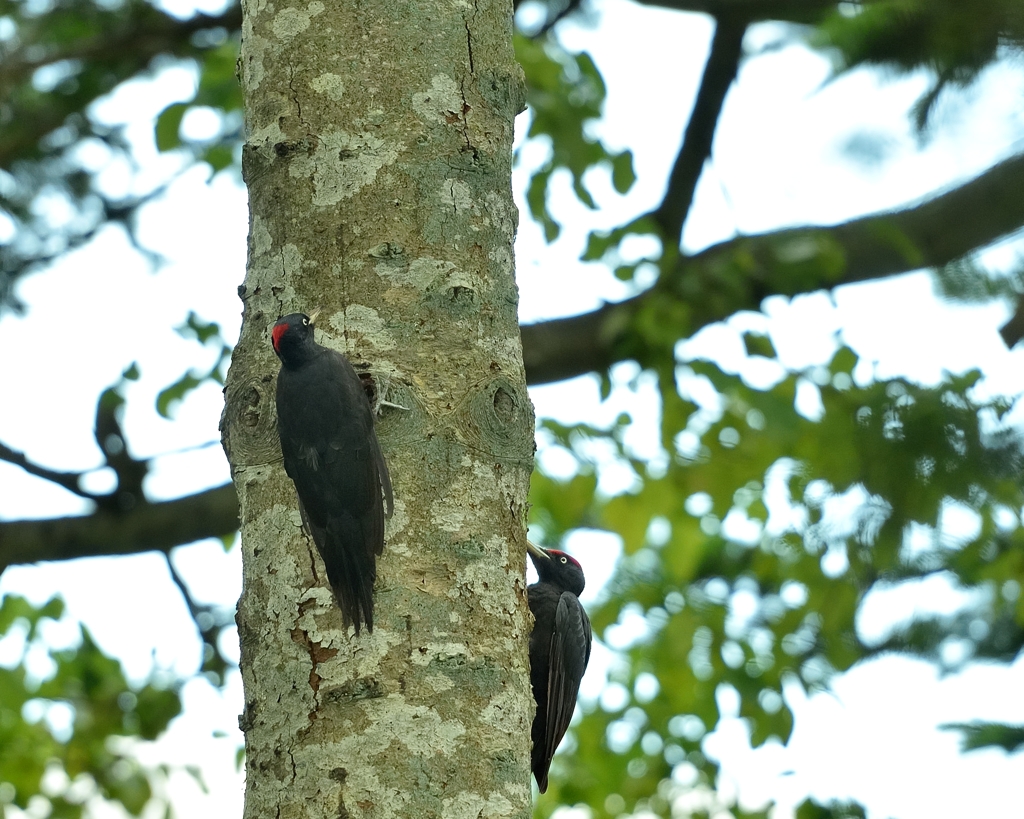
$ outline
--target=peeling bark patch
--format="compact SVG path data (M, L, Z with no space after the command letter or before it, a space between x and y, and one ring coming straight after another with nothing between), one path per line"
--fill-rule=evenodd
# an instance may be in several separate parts
M311 87L318 92L324 94L334 101L338 101L343 98L345 87L342 77L334 73L326 72L314 79L311 83Z
M507 549L504 542L499 538L493 538L488 545L488 553L495 555L500 555L502 559L495 561L476 561L459 570L456 576L456 582L447 596L455 600L462 595L469 594L473 596L479 606L489 613L503 617L515 614L514 607L509 608L502 602L508 598L492 591L506 587L509 582L510 576L505 564L507 560ZM510 633L505 636L510 638L516 636Z
M480 714L480 722L511 736L515 734L517 730L529 730L525 727L512 723L511 718L518 713L519 698L522 692L516 691L503 691L496 696L492 697Z
M251 239L253 252L256 256L269 252L273 246L273 241L272 236L265 223L259 216L253 215L252 220Z
M493 793L485 797L480 794L463 792L453 799L444 799L444 816L448 819L478 819L483 816L492 819L516 815L517 811L511 802L502 795Z
M307 29L311 22L311 18L323 12L325 7L323 3L315 0L308 7L307 11L294 8L286 8L277 13L272 24L272 29L276 37L281 40L288 40Z
M448 124L453 124L460 121L464 110L465 102L461 91L455 82L450 76L439 74L432 77L430 90L413 94L412 107L421 118L426 121Z
M386 329L383 321L377 311L364 305L350 304L345 309L344 313L336 313L329 317L329 324L337 331L346 336L352 333L356 333L373 339L377 350L381 351L393 349L397 346L396 340Z
M410 705L401 694L394 693L382 698L368 700L362 705L369 721L368 727L361 732L349 735L337 742L328 745L323 749L337 759L365 758L386 752L395 743L404 746L411 754L431 758L439 754L446 756L457 753L455 742L466 734L466 726L460 720L445 720L432 708L425 705ZM350 766L349 774L355 773Z
M454 180L450 179L445 181L442 195L442 199L446 205L450 204L454 209L456 213L467 213L473 210L473 203L471 190L468 184L460 180Z
M298 247L295 244L289 243L284 245L281 256L281 261L285 274L289 277L293 274L301 271L303 262L303 257Z
M314 187L312 202L316 207L330 207L353 196L364 187L374 182L380 169L395 162L399 153L397 149L371 134L354 134L340 130L322 134L320 139L323 149L307 156L294 155L289 170L290 177L312 179Z
M339 653L337 648L325 648L322 643L312 640L307 631L297 627L290 630L291 637L294 642L306 648L312 663L312 668L309 675L309 683L315 695L319 690L319 685L322 679L318 672L318 667L320 663L333 658Z
M324 701L353 701L379 698L386 695L386 691L381 681L373 677L366 677L353 680L325 692Z
M461 643L451 642L447 643L429 643L420 647L418 652L409 659L414 665L425 666L433 662L437 662L446 666L460 665L468 662L468 650L465 644Z
M448 676L440 674L430 674L423 681L437 693L441 693L450 690L456 685Z
M407 266L401 267L393 265L386 266L382 264L378 265L377 272L383 278L393 284L411 286L421 291L425 291L438 281L443 280L457 269L452 262L426 257L413 259Z

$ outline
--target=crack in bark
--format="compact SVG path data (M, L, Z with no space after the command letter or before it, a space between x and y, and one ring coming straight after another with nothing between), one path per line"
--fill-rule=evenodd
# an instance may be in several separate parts
M319 664L335 657L340 651L336 648L325 648L322 642L311 639L308 631L299 627L291 629L290 635L293 642L305 648L309 656L312 667L309 676L309 684L313 692L314 708L308 715L310 722L314 721L320 706L319 695L319 686L323 678L318 673ZM299 605L299 616L301 617L304 612L305 601Z
M348 774L346 769L342 767L335 767L329 774L329 778L339 783L339 799L337 819L349 819L350 814L346 807L344 798L345 788L345 784Z
M298 94L295 89L294 84L294 66L289 64L288 68L289 80L288 85L291 92L291 99L297 110L297 117L300 122L301 123L305 124L303 119L301 103Z
M309 556L311 573L315 584L320 585L320 580L316 566L315 544L313 542L311 537L303 526L303 534Z
M465 78L460 78L459 86L460 94L462 101L462 110L457 114L452 111L453 117L450 121L450 125L457 121L460 122L460 129L465 142L465 148L464 150L472 154L472 160L475 165L478 157L478 151L472 144L469 134L468 121L468 117L471 107L466 98L465 85ZM470 69L472 73L472 59Z
M462 110L458 116L461 123L461 128L467 151L472 152L474 164L478 157L478 152L472 144L469 134L468 123L468 115L471 108L467 100L465 88L465 77L460 77L459 84L460 93L462 100ZM475 69L472 40L472 34L470 26L470 18L464 17L463 20L466 33L466 37L469 71L470 76L475 75ZM475 0L474 5L474 11L471 17L475 17L479 11L478 4Z

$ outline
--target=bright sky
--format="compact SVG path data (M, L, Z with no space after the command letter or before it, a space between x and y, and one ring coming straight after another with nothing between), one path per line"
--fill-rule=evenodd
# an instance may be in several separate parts
M208 185L200 168L176 181L166 201L148 209L141 224L146 242L167 255L169 266L152 275L115 230L18 288L29 314L0 321L0 350L39 350L39 356L6 355L0 363L0 381L32 396L32 402L4 402L0 440L46 465L62 469L89 469L100 460L91 433L96 396L135 360L143 378L130 386L126 428L134 455L150 457L216 441L222 395L213 384L194 392L167 422L152 411L155 394L190 367L209 369L216 354L173 333L190 310L219 323L233 341L241 314L235 290L243 275L246 222L244 189L227 174ZM826 85L828 62L800 47L783 47L748 60L728 99L710 162L684 240L692 250L733 235L800 223L827 223L906 203L977 173L1024 146L1024 75L1018 66L998 65L970 92L943 99L936 135L922 148L911 131L905 112L926 85L923 76L887 82L861 71ZM722 791L735 791L746 809L777 798L780 818L809 792L820 799L854 797L867 805L872 819L1008 816L1018 805L1024 758L988 751L959 756L954 735L934 729L939 723L980 718L1024 722L1024 666L977 668L942 680L922 662L892 658L856 668L836 680L831 693L810 698L789 690L797 724L790 744L751 751L741 721L727 719L706 741L706 751L722 761ZM590 51L603 71L610 93L600 134L613 148L632 147L640 182L626 198L617 196L600 173L591 182L603 209L593 214L573 202L568 182L561 179L552 204L565 227L561 241L547 248L537 227L523 217L517 247L522 319L527 321L586 310L631 292L604 268L576 261L588 228L617 224L659 202L707 52L712 25L704 18L642 7L623 0L598 0L598 25L563 27L566 46ZM932 382L944 371L983 367L986 390L1016 395L1024 391L1021 354L1006 351L996 332L1007 314L1004 306L956 307L939 303L926 275L918 274L883 284L852 287L793 300L769 299L762 315L748 314L706 329L684 348L688 355L713 356L730 370L742 366L739 328L767 327L784 364L799 368L830 360L836 330L878 376L901 374ZM130 675L141 680L155 665L190 674L200 661L194 628L159 556L8 569L0 588L40 601L59 591L105 649L121 657ZM185 687L186 713L156 745L141 750L145 760L205 765L207 796L180 773L169 783L183 815L241 815L241 778L233 769L241 695L237 679L222 696L199 680ZM626 408L642 419L629 434L637 452L655 454L657 414L649 383L636 394L621 388L602 406L593 378L533 389L538 414L564 421L601 422ZM176 550L174 561L199 600L232 606L240 590L238 554L207 542ZM218 445L160 458L146 488L153 498L169 498L225 482L229 473ZM70 494L0 463L0 516L9 519L73 514L84 509ZM149 118L171 99L186 97L193 79L188 70L167 70L156 88L138 83L98 109L111 120L132 116L139 143L149 145ZM948 588L921 586L913 594L866 605L861 627L869 631L913 608L942 609L956 603ZM588 567L588 600L598 593L619 552L615 537L582 532L569 543ZM762 25L748 35L747 50L759 51L780 39L782 28ZM997 269L1012 266L1022 248L1019 242L988 255ZM602 694L601 654L584 683L591 703ZM528 145L516 177L518 191L542 149ZM873 163L847 147L873 145L882 158ZM123 170L111 169L109 184L128 184ZM54 628L53 642L70 640L68 628ZM166 173L175 159L152 156Z

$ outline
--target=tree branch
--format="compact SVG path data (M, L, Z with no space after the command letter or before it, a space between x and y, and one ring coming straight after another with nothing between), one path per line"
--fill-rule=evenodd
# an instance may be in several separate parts
M1013 348L1024 336L1024 298L1020 298L1018 302L1013 316L1000 328L999 332L1005 343L1008 348Z
M177 546L206 538L228 536L238 529L238 505L233 485L227 485L170 501L154 503L144 502L125 512L98 511L90 515L46 520L25 520L0 523L0 573L9 565L96 556L133 554L153 550L165 553Z
M89 500L98 501L102 497L81 489L80 482L83 473L71 472L63 472L43 467L28 460L25 454L14 450L0 442L0 460L14 464L30 474L54 483L78 496Z
M653 214L655 221L662 227L665 243L674 246L679 246L683 227L693 200L694 193L705 163L711 153L713 138L726 95L737 74L742 52L743 38L747 28L746 21L729 18L719 18L700 85L685 132L684 140L671 172L666 192L661 204Z
M683 338L740 310L758 310L763 299L771 295L790 296L946 264L1024 227L1024 153L1000 162L975 179L913 207L872 215L831 227L801 227L752 236L737 237L680 260L673 274L639 296L580 315L521 327L528 381L532 384L547 383L594 371L629 357L643 359L654 347L636 341L634 319L643 311L675 301L685 318L678 326L659 328L662 337Z
M749 22L772 20L806 23L820 19L823 14L836 8L838 4L835 0L638 0L640 4L680 11L704 13L715 17L728 16L744 19Z

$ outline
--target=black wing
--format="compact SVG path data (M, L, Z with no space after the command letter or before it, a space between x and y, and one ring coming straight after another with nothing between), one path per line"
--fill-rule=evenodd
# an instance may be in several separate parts
M388 515L392 508L391 483L374 428L372 411L358 375L345 358L334 351L325 351L301 375L301 389L287 383L282 391L281 378L290 379L285 369L279 377L278 407L284 466L296 487L303 521L323 558L330 583L347 624L353 623L358 634L363 621L373 631L373 586L376 575L375 559L383 550L385 513L382 490L386 493ZM307 400L306 391L316 390L315 400Z
M548 687L545 757L550 761L564 736L573 714L581 681L589 661L592 642L592 633L589 618L576 596L570 592L563 592L558 601L549 653Z

